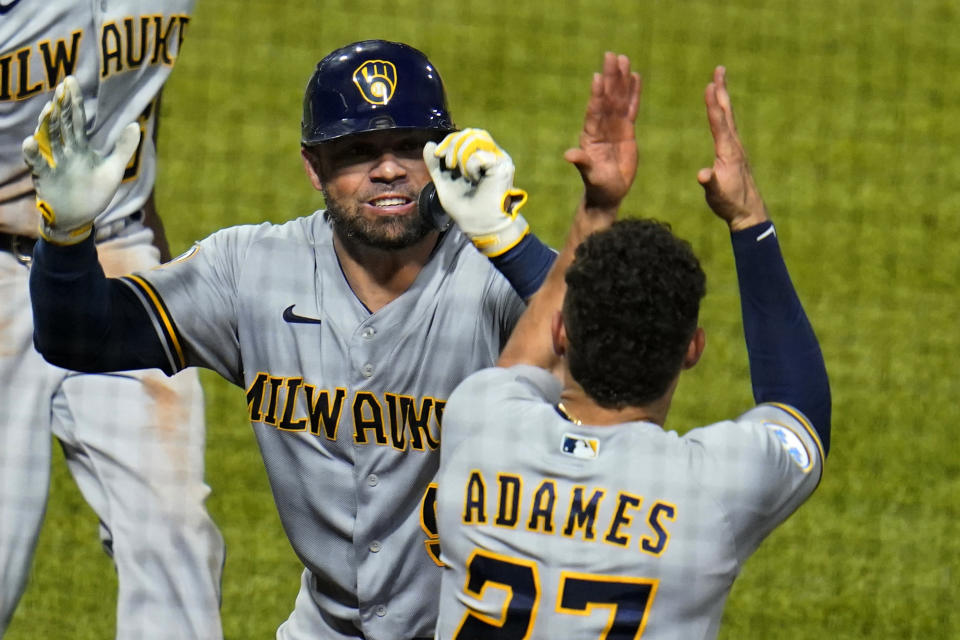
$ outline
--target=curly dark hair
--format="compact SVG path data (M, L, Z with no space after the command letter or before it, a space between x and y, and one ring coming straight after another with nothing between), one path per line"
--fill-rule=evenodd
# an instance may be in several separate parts
M668 224L648 219L625 219L614 223L611 228L591 235L577 249L574 260L565 277L568 288L563 305L563 315L568 339L567 356L571 374L593 400L603 407L618 409L628 406L642 406L662 396L681 368L688 345L697 327L700 302L706 292L706 277L689 243L675 236Z

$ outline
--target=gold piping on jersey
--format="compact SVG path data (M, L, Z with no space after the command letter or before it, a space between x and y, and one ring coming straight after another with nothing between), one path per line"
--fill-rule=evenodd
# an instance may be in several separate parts
M160 297L149 283L139 276L133 275L128 275L124 279L135 284L140 291L148 298L152 305L153 311L165 333L164 338L177 356L178 362L178 371L186 367L185 357L174 325Z
M773 406L786 412L796 419L813 439L817 447L821 463L825 460L825 453L818 433L804 416L798 411L792 407L783 403L771 402L766 404ZM811 461L809 466L803 470L807 473L814 465L813 457L809 456ZM794 431L787 425L783 425L784 427ZM800 437L802 444L804 440Z

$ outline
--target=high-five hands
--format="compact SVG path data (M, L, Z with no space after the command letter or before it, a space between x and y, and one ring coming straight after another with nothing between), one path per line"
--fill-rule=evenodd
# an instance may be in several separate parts
M90 147L85 129L86 121L81 90L75 78L69 75L56 89L52 100L45 105L40 115L35 133L24 140L22 147L24 159L32 170L38 205L42 215L40 233L44 239L55 244L68 245L79 243L91 234L95 217L106 208L114 196L122 180L125 168L136 149L140 138L140 128L135 122L124 128L111 154L102 156Z
M730 97L726 87L726 68L719 66L714 69L713 81L706 86L705 101L709 124L714 140L715 158L713 167L700 169L697 175L698 181L704 189L707 202L716 215L728 223L731 231L737 231L770 220L767 211L753 178L746 153L736 127Z
M585 185L585 208L606 210L614 215L631 187L637 170L638 156L635 127L642 84L639 74L630 70L630 62L627 56L607 52L604 57L603 71L594 74L591 90L578 147L567 150L563 157L576 166Z
M501 255L516 245L529 232L529 226L519 211L528 198L526 192L513 186L514 165L509 155L496 144L488 132L482 129L468 128L450 134L439 143L429 142L424 146L423 155L443 207L479 250L490 258Z

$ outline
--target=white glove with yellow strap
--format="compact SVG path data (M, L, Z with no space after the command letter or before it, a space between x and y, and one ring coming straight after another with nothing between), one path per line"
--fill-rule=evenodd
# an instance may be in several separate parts
M491 258L501 255L516 245L529 232L529 226L519 211L528 198L525 191L513 187L514 165L509 155L496 144L488 132L481 129L469 128L450 134L439 143L429 142L424 147L424 159L436 187L440 202L459 227L482 253Z
M91 234L95 217L107 207L121 184L125 168L139 144L140 128L135 122L124 128L112 153L104 157L90 148L85 129L85 115L81 90L75 78L69 75L56 89L52 100L45 105L40 115L35 133L24 140L22 147L24 159L32 170L38 206L42 215L40 233L45 240L58 245L70 245L80 243Z

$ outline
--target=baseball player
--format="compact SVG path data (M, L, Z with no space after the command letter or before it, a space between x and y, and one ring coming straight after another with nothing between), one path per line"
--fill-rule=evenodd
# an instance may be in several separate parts
M524 306L523 298L539 285L556 255L533 238L518 209L527 195L514 187L511 158L482 130L455 131L439 73L421 52L398 42L362 41L333 51L319 62L305 92L301 141L308 180L325 196L326 209L285 223L234 227L218 231L166 265L120 278L103 278L94 261L90 222L113 192L130 147L120 145L108 155L92 153L77 122L85 106L70 80L59 87L35 134L24 142L24 153L35 174L44 217L31 278L39 350L52 361L88 371L157 367L170 374L191 366L207 366L246 390L247 406L285 532L305 567L294 611L276 633L279 639L329 638L404 639L434 637L440 574L431 483L438 466L441 422L448 393L468 374L493 364ZM426 143L442 142L445 166L436 179L443 207L463 220L465 229L432 224L420 210L419 197L431 178L423 154Z
M91 149L110 150L117 144L130 145L130 161L120 168L121 186L97 216L90 244L107 274L117 275L154 266L168 247L151 200L157 165L154 141L160 91L177 59L194 4L192 0L63 0L44 2L7 0L0 5L0 368L0 637L5 631L26 584L46 504L51 466L51 432L60 441L71 473L83 495L98 516L104 549L113 557L118 577L117 638L220 638L219 609L223 540L203 505L210 489L204 484L204 427L201 389L195 371L167 378L158 370L110 375L84 375L47 364L32 346L33 322L27 290L31 256L41 218L29 169L23 162L21 143L33 130L56 85L71 73L86 100L86 116L74 124L88 135ZM141 135L138 143L122 131L130 121Z
M697 174L712 210L729 226L739 278L745 332L756 406L735 418L692 430L681 437L663 428L680 373L697 362L706 344L697 317L706 279L689 245L656 220L623 220L583 240L568 269L578 237L574 234L507 345L497 367L470 375L451 396L447 406L437 505L444 571L437 638L444 639L578 638L683 639L716 637L725 600L741 567L765 537L812 493L820 479L830 433L830 390L819 346L787 274L773 226L754 182L735 126L723 68L718 66L706 91L707 113L715 145L715 165ZM542 368L559 366L559 380Z

